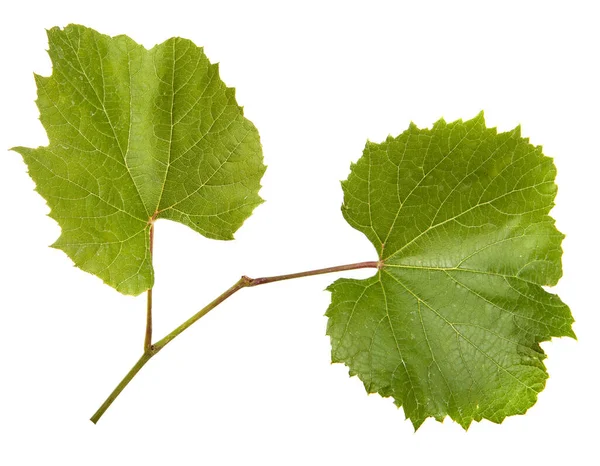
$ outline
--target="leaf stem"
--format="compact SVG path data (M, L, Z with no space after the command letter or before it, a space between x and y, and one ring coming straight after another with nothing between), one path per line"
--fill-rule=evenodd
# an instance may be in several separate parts
M147 305L146 322L146 326L144 346L144 353L149 352L152 348L152 288L147 290ZM150 222L149 239L149 248L151 260L153 254L154 232L154 223L152 218Z
M144 352L148 352L152 347L152 288L147 291L147 305L146 326L144 346Z
M149 331L147 324L145 350L142 356L113 391L102 405L91 418L92 423L97 423L104 413L118 396L144 365L157 353L176 337L213 309L238 291L243 288L292 279L336 272L367 268L375 268L380 269L383 265L381 261L369 261L325 268L289 274L256 278L251 278L244 275L232 286L195 314L155 344L147 344L151 337L151 290L149 290L148 301L148 313Z

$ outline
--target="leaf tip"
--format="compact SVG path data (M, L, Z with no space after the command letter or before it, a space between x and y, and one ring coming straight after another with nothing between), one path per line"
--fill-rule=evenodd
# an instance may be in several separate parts
M433 129L438 129L447 125L447 123L444 117L440 117L433 125Z
M410 420L413 426L414 432L415 433L417 432L420 427L421 427L425 420L425 418L415 418L407 416L405 417Z
M469 428L472 423L473 419L471 418L461 418L457 419L452 419L456 422L462 427L465 432L467 432Z
M35 82L38 89L38 97L39 95L39 91L41 87L45 85L50 78L41 75L36 73L33 73L34 78L34 82ZM36 103L40 100L38 99L40 98L36 99Z
M522 136L522 125L520 124L518 124L512 131L514 135L518 138L521 138ZM529 142L529 138L522 138L527 142Z

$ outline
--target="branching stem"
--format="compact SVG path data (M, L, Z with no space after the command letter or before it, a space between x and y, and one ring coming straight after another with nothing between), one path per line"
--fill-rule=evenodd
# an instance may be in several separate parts
M151 290L148 290L148 303L146 337L143 355L117 386L102 405L91 418L92 423L97 423L107 409L139 371L150 359L176 337L209 312L238 291L243 288L292 279L336 272L367 268L382 268L382 261L369 261L325 268L290 274L267 277L253 278L243 276L231 287L194 315L152 346L151 342L152 322L151 315L152 297ZM150 231L150 245L153 240L153 225Z

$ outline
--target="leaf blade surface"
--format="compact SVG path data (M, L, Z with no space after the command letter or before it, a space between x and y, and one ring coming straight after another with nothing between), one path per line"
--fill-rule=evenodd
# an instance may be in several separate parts
M540 342L558 336L574 336L571 327L573 320L568 308L557 296L545 291L541 285L554 285L561 276L561 235L549 213L556 191L553 161L520 135L520 129L498 134L485 126L482 113L472 120L447 123L440 119L431 129L419 129L413 125L405 132L380 144L367 143L362 158L352 166L351 174L343 184L344 196L343 215L349 223L368 237L377 250L382 266L375 277L365 280L340 279L331 285L332 302L327 312L333 362L344 362L364 383L367 391L393 397L417 429L428 416L441 420L448 415L467 429L471 422L485 418L499 423L508 415L524 413L535 402L547 379Z
M53 246L62 249L80 268L96 275L122 293L136 295L152 287L154 278L149 248L149 228L158 217L177 221L210 238L228 240L262 200L258 193L265 168L262 162L262 150L258 133L236 102L234 89L228 88L219 77L218 66L210 63L201 49L188 40L173 38L148 50L126 36L110 37L79 25L69 25L63 29L53 28L48 31L49 49L54 71L50 77L36 77L40 118L48 134L49 146L35 149L20 147L14 149L22 155L39 192L51 208L50 216L59 223L63 232Z

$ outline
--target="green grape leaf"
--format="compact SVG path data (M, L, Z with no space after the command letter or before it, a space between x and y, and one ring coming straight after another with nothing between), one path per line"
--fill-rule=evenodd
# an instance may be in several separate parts
M541 288L556 284L561 275L561 235L549 214L556 192L554 162L520 135L520 128L501 134L486 127L482 113L470 121L436 122L431 129L419 129L414 125L396 138L390 137L381 144L368 143L343 186L344 195L343 214L349 224L366 235L378 251L380 268L374 277L363 280L339 279L330 286L332 301L327 312L333 362L344 362L363 382L367 392L392 397L417 429L429 416L441 421L448 415L467 430L473 420L487 419L500 423L506 416L524 413L535 402L548 377L543 361L546 356L538 343L554 337L575 336L571 328L573 320L569 309L558 297Z
M63 233L52 246L64 251L78 267L97 276L122 293L136 295L152 287L154 278L149 246L149 234L152 223L159 218L180 222L209 238L228 240L262 200L259 196L260 180L265 170L258 132L236 103L234 89L228 88L219 77L218 65L210 63L202 49L185 39L172 38L148 50L126 36L110 37L80 25L69 25L63 29L53 28L48 31L49 52L54 69L50 77L35 76L41 120L48 134L49 146L34 149L19 147L13 149L22 155L38 191L46 200Z

